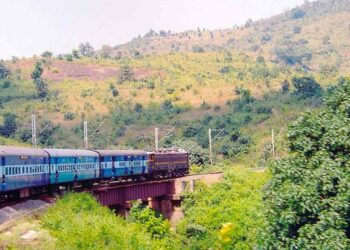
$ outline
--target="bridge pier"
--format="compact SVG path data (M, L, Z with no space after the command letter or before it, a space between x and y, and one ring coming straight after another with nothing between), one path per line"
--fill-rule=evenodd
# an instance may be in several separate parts
M147 204L149 208L153 209L162 213L165 217L169 219L172 224L183 217L183 214L181 208L181 193L187 190L193 193L196 181L200 180L209 185L218 182L222 179L222 173L210 173L212 174L192 175L175 179L162 180L139 183L125 184L126 185L104 187L95 189L93 192L97 199L101 204L115 209L118 214L124 217L128 217L131 206L132 206L131 201L136 200L141 200L143 204Z

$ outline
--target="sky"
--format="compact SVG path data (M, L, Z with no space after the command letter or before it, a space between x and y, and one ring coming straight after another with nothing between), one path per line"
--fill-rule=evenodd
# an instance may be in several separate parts
M55 54L71 52L73 48L77 48L81 42L90 42L95 49L101 48L105 43L113 46L130 41L133 38L144 34L152 28L156 31L163 30L175 32L179 32L192 29L203 28L215 29L220 28L229 28L235 25L241 25L249 18L256 20L274 15L302 4L305 0L174 0L49 0L0 0L0 59L8 59L12 56L21 57L27 57L40 54L47 49Z

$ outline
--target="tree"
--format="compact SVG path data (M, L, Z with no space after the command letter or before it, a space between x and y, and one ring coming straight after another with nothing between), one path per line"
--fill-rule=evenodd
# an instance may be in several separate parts
M111 46L107 45L103 45L101 49L100 54L102 58L111 58L113 52L113 48Z
M79 46L79 51L82 56L90 57L94 55L95 52L93 47L89 44L91 43L85 42L87 43L81 43Z
M39 99L40 98L45 98L48 94L49 92L48 85L42 78L38 78L34 80L35 84L36 91L37 91Z
M303 96L306 97L320 94L321 90L321 87L316 81L313 77L307 77L309 76L303 77L298 77L296 76L292 78L292 82L296 90L295 89L295 93Z
M306 14L304 10L297 8L293 8L295 9L292 9L291 13L292 19L298 19L303 18Z
M349 222L350 208L350 174L349 170L350 162L350 128L349 124L350 116L349 110L350 104L350 80L340 86L326 98L325 107L319 112L313 114L309 113L302 116L290 127L288 136L291 155L271 165L272 178L267 187L265 194L265 202L267 206L267 213L268 226L262 236L261 249L349 249L350 243L350 226Z
M5 137L9 137L15 133L17 129L16 116L15 114L9 113L5 113L3 116L4 122L2 126L0 126L0 134Z
M68 62L72 62L73 60L73 55L71 54L67 54L66 53L65 58Z
M43 65L41 61L37 61L39 62L36 62L34 70L31 75L31 78L34 80L40 78L41 78L41 76L43 72L44 68L43 70Z
M290 84L288 80L286 79L285 79L282 84L282 89L281 87L282 93L288 93L289 92Z
M35 68L31 75L31 76L34 81L35 87L39 98L45 98L47 95L49 91L48 88L48 84L41 78L43 71L43 66L41 61L38 61L35 66Z
M74 49L73 48L72 53L73 57L78 59L79 57L80 59L80 54L78 50Z
M182 140L174 143L174 145L180 148L185 149L188 153L189 151L189 161L191 165L195 164L196 165L205 165L209 164L209 155L208 150L203 149L197 142L190 140Z
M201 46L197 45L193 45L192 48L192 52L197 53L203 53L204 51L204 50Z
M121 68L121 71L119 75L118 76L118 83L121 84L125 82L126 81L132 81L133 79L134 73L132 69L127 65L123 65Z
M10 69L7 68L4 64L0 62L0 79L3 79L10 75L11 73Z
M113 97L117 97L119 94L119 92L116 88L114 84L110 84L109 88L112 93Z
M53 54L51 51L44 51L41 55L41 57L47 58L51 58Z

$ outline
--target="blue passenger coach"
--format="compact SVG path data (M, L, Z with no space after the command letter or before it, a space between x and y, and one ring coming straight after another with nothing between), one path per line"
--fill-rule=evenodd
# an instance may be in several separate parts
M129 175L133 175L148 174L148 163L147 152L140 150L95 150L100 155L101 169L101 178L105 178L120 177Z
M0 190L3 192L34 187L40 186L44 186L49 184L49 155L45 151L38 149L18 147L4 146L0 146L0 166L1 186Z
M99 163L98 158L99 156L96 152L88 150L82 150L60 149L44 149L49 154L50 158L50 183L55 184L71 182L87 180L93 180L99 178Z

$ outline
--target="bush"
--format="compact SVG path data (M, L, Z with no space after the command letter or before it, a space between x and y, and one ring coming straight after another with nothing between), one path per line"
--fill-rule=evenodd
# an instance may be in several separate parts
M123 65L121 68L121 71L119 75L118 76L118 83L121 84L125 82L126 81L132 81L133 79L134 73L132 69L127 65Z
M297 8L293 9L292 9L291 13L292 19L298 19L303 18L306 14L304 10Z
M10 69L7 68L4 64L0 62L0 79L3 79L10 75L11 73Z
M35 87L38 94L38 97L41 98L45 98L48 94L49 92L48 85L43 79L39 78L35 79Z
M75 114L72 112L68 112L64 114L64 120L74 120L75 118Z
M324 108L319 112L313 114L309 113L299 118L289 129L288 138L292 155L277 162L271 166L272 178L265 191L265 201L267 205L267 213L268 225L262 236L261 249L347 249L350 245L349 237L350 233L349 220L350 208L349 203L350 197L349 174L350 158L350 149L349 145L350 137L349 123L350 91L350 81L342 85L326 99Z
M292 82L296 90L295 91L296 94L301 95L305 97L316 95L319 95L321 91L321 87L316 81L313 77L293 77L292 80Z
M197 45L193 45L192 48L192 52L197 53L203 53L204 51L204 50L201 46Z
M287 79L283 81L281 89L282 91L282 93L288 93L289 92L290 84L288 80Z
M226 74L230 73L231 69L231 67L229 66L225 66L219 69L219 73L224 74Z
M15 133L17 129L16 115L11 113L5 113L3 116L4 122L2 126L0 126L0 134L5 137L9 137Z
M300 33L302 28L299 26L294 26L293 29L293 33L295 34L299 34Z
M12 81L6 80L5 80L2 87L5 89L10 87L12 83L10 82Z
M43 67L42 61L38 61L37 63L36 61L35 67L31 75L31 78L34 80L40 78L41 78L41 76L44 70Z
M52 206L48 209L46 213L42 216L41 221L42 226L49 231L51 235L57 239L56 244L58 249L153 249L157 248L153 243L150 238L140 225L128 223L123 219L117 216L109 209L100 205L90 194L84 193L77 194L71 193L60 199Z
M161 215L156 213L156 212L147 207L143 207L138 203L134 203L133 206L130 211L130 215L129 219L133 222L137 222L141 224L145 230L151 234L152 238L159 239L161 239L169 236L170 234L170 225L168 221Z
M85 43L81 43L79 46L79 51L82 56L91 57L94 55L94 48L87 42Z
M66 53L65 58L68 62L72 62L74 57L73 56L72 54L67 54Z
M246 169L231 167L231 170L227 170L223 181L217 184L207 187L203 185L197 184L194 193L187 193L184 197L182 205L185 215L184 219L180 223L177 229L182 240L185 244L187 249L255 249L258 233L264 224L263 207L260 190L267 180L267 175L263 173L255 173ZM220 169L225 168L225 166L220 166Z
M208 150L203 149L199 144L194 141L190 140L182 140L174 143L174 145L189 152L189 161L191 165L208 165L209 163L209 155Z

